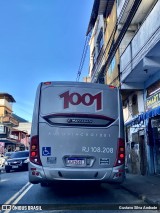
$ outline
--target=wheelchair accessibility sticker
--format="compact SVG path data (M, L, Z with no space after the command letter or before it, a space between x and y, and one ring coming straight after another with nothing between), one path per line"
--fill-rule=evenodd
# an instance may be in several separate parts
M42 147L42 156L50 156L51 154L51 147Z

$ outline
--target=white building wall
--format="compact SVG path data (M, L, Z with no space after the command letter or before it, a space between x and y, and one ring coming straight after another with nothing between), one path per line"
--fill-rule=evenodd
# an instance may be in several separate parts
M12 112L12 104L8 102L8 101L4 99L0 99L0 106L4 106L11 110Z
M137 92L138 100L138 108L139 114L140 114L145 111L144 100L144 95L143 91L139 91Z
M143 91L138 91L132 94L128 97L127 106L127 107L123 109L124 118L124 122L128 122L132 120L135 117L143 112L144 112L144 108L145 108L144 104L143 95ZM134 107L132 103L132 96L135 94L137 94L137 100L138 110L137 115L133 115L133 107Z
M18 127L15 128L15 129L26 132L29 136L31 133L31 122L20 122Z

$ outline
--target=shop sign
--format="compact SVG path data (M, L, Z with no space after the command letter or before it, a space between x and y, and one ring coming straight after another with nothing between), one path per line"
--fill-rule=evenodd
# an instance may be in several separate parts
M160 106L160 91L152 95L146 99L146 111L153 109L159 106Z
M18 136L10 134L9 137L11 139L13 139L18 140Z

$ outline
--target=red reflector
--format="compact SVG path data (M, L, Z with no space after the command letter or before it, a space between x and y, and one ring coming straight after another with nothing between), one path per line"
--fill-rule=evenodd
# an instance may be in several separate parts
M38 176L39 176L39 172L36 172L35 175Z
M115 86L111 85L109 85L109 88L112 89L117 88Z
M50 82L44 82L45 85L50 85L52 83Z
M31 170L36 170L36 168L31 168Z
M119 155L121 159L124 158L124 154L121 154Z
M35 175L35 171L34 172L33 170L32 175Z
M119 169L120 174L121 173L126 172L122 169Z
M31 153L31 157L35 157L36 156L36 152L32 151Z

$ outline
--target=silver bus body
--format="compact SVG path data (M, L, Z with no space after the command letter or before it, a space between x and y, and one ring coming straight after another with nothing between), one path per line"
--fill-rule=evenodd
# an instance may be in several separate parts
M117 88L111 88L106 85L88 83L70 82L42 82L38 87L36 95L32 121L29 170L29 181L34 184L41 183L46 183L53 182L57 180L84 181L114 182L121 183L124 179L125 174L124 170L125 154L124 146L123 119L121 101L119 91Z

